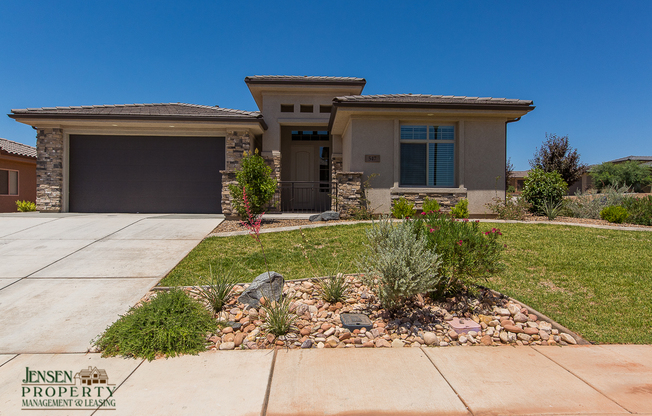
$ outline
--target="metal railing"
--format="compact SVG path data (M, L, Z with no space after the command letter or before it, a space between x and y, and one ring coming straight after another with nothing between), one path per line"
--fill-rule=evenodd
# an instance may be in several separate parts
M267 212L287 212L300 213L321 212L331 210L332 201L337 211L337 185L331 182L307 181L279 181L275 194L268 206Z

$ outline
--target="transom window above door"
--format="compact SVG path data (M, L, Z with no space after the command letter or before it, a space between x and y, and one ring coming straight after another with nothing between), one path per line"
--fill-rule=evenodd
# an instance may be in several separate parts
M292 131L292 141L329 141L329 135L328 131Z
M402 125L400 129L400 186L438 187L455 187L455 168L454 164L455 154L455 127L448 125L443 126L427 125Z

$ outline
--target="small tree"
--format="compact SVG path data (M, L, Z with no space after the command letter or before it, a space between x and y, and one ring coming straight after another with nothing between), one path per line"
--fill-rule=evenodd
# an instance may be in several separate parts
M608 187L615 187L626 186L632 188L635 192L639 192L642 187L652 183L652 177L650 172L650 168L636 161L628 161L618 164L614 164L609 161L593 167L590 172L595 187L599 190Z
M248 220L250 217L247 212L243 196L243 189L245 189L248 200L250 212L254 216L262 213L265 206L273 197L275 193L277 185L277 180L271 176L272 170L265 162L263 158L256 152L252 154L245 153L241 163L241 167L236 173L236 179L238 183L229 185L229 189L233 199L233 206L242 219Z
M505 174L505 189L508 189L510 185L510 181L513 177L513 173L514 169L513 165L511 162L511 158L506 159Z
M580 156L576 149L572 149L569 144L568 136L564 136L560 137L555 134L548 135L546 132L546 139L541 148L537 149L534 155L534 159L529 161L530 165L533 169L539 168L546 172L558 172L567 184L571 184L580 179L581 177L588 169L587 165L580 162Z
M544 204L555 205L560 203L567 191L568 186L561 176L558 172L546 172L539 168L535 168L529 172L523 186L522 195L525 200L532 205L530 211L541 214L544 213Z

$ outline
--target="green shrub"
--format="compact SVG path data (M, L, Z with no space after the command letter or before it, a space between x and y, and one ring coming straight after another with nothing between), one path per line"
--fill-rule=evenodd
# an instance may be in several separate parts
M524 198L520 197L509 197L505 200L498 198L494 198L492 203L485 204L493 213L497 215L499 219L508 220L525 220L526 216L532 206Z
M433 199L432 200L427 197L425 197L422 206L422 211L427 213L432 211L433 212L439 211L440 210L440 206L437 200Z
M241 167L236 172L237 185L233 184L229 185L229 189L233 199L233 206L242 219L246 220L250 217L247 214L243 196L243 188L246 189L246 193L251 213L254 217L262 213L264 208L273 197L276 191L277 184L277 180L271 176L272 170L265 162L263 158L256 152L252 154L245 153L241 161Z
M265 313L265 320L262 326L267 332L277 336L284 335L294 329L294 324L297 318L290 310L290 306L291 302L287 297L276 302L266 302L263 306Z
M512 194L516 192L516 188L512 185L509 185L506 191L508 195L509 194Z
M591 169L590 174L597 189L601 190L602 188L611 186L612 187L624 186L631 187L635 192L639 192L642 187L652 183L652 177L650 168L637 161L627 161L622 163L616 164L610 162L606 162L596 166Z
M23 201L17 201L19 200L15 201L17 207L17 211L20 212L27 212L36 211L36 204L33 202L25 200Z
M627 220L628 223L643 225L652 226L652 196L648 196L643 198L625 197L622 201L622 206L629 212L629 216Z
M317 280L316 282L319 286L322 299L327 302L334 303L344 300L345 296L348 291L346 281L342 273L339 273L332 277Z
M209 265L210 280L208 285L203 287L199 285L195 290L198 295L207 302L213 312L217 314L222 310L232 297L232 291L237 282L230 272L213 274L212 267Z
M600 213L601 219L605 220L611 223L621 223L625 221L629 216L629 212L624 207L620 206L610 206L603 209Z
M353 219L360 221L365 220L369 220L373 219L375 215L373 211L368 209L365 205L361 207L353 207L351 210L350 214Z
M414 203L406 200L405 197L401 197L398 201L395 202L392 208L392 215L396 218L401 219L411 217L415 217L416 211L414 207Z
M562 201L563 197L567 193L568 186L559 173L555 172L546 172L539 168L535 168L529 172L527 177L524 182L522 194L526 201L532 205L531 211L536 213L543 214L544 203L557 204Z
M417 222L413 220L407 220L394 224L387 217L376 223L367 232L366 252L361 257L358 264L363 274L361 278L364 283L376 293L382 306L391 311L399 309L411 298L417 294L431 292L438 286L440 261L438 255L428 248L428 241L425 235L417 235L416 228Z
M574 198L570 198L566 200L564 210L574 217L580 218L599 219L600 213L605 207L615 205L620 205L625 197L624 193L628 192L629 188L626 186L620 187L608 186L603 188L599 195L593 190L589 190L585 192L577 191Z
M550 201L544 201L542 207L542 211L545 216L551 221L561 214L564 206L564 201L563 199L557 203L553 203Z
M486 278L503 270L503 265L500 260L504 246L498 241L498 237L502 235L499 229L494 228L490 231L482 232L477 221L459 220L449 217L442 213L434 213L420 216L416 223L415 231L418 238L426 237L428 241L428 247L437 253L442 262L442 277L436 291L440 295L459 292L460 290L474 286L479 278Z
M172 290L168 292L161 292L155 298L139 307L132 308L107 329L94 343L102 350L102 356L113 356L120 355L128 357L142 357L152 361L158 353L170 356L181 354L195 354L205 350L207 334L214 332L216 328L216 323L212 316L199 302L192 299L181 290Z
M462 198L451 210L451 215L453 218L464 219L469 217L468 204L468 199L464 198Z

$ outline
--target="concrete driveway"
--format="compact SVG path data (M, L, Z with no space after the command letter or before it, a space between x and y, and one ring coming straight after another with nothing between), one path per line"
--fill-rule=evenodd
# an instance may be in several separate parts
M132 306L223 220L221 215L110 214L56 214L22 213L18 214L0 214L0 353L34 353L85 352L90 345L90 341Z

